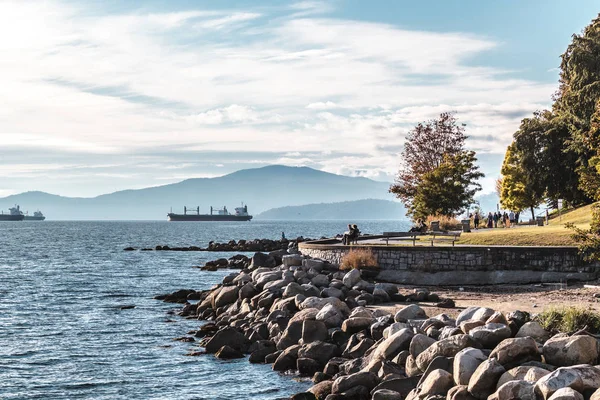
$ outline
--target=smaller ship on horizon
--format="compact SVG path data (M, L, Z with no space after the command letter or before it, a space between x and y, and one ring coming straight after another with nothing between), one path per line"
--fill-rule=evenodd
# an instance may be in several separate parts
M210 209L210 214L200 214L198 206L196 209L190 209L184 206L184 214L178 214L171 212L167 214L169 221L250 221L253 215L249 215L247 205L242 205L242 207L235 208L235 214L230 214L225 206L221 209L216 209L211 206Z
M13 207L9 208L9 212L5 213L4 211L0 211L0 221L21 221L25 218L24 214L20 211L20 209L19 205L15 205L15 207Z
M40 210L34 212L33 216L29 216L28 213L25 214L24 219L26 221L42 221L46 218Z

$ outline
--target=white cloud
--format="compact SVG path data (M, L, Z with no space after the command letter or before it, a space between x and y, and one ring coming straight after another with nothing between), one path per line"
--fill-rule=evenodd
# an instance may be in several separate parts
M397 167L397 150L411 126L442 111L455 110L471 136L469 143L482 152L502 153L521 117L546 105L556 86L515 78L501 69L469 65L470 57L496 49L497 41L464 33L412 31L385 24L314 16L332 11L331 2L303 1L286 8L289 14L271 19L268 10L216 10L192 9L181 12L95 14L74 2L5 0L0 3L0 135L4 151L25 146L77 154L118 156L147 155L150 164L154 153L168 147L176 159L181 148L191 151L260 151L276 149L290 154L279 161L310 163L327 170L375 177L392 176ZM331 154L320 160L302 156L307 152ZM130 174L114 167L101 174ZM30 172L28 168L14 164L13 169ZM43 190L44 181L30 181ZM361 156L333 156L341 153Z

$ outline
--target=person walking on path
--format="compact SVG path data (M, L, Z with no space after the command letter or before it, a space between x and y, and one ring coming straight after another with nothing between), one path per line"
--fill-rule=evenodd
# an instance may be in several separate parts
M515 224L515 213L512 211L510 211L509 216L509 222L511 225Z
M476 212L474 216L474 228L478 230L480 218L479 213L480 212Z
M495 212L493 216L493 221L495 229L496 228L498 227L498 221L500 218L499 213L497 212Z
M493 224L494 222L493 220L494 218L491 212L488 213L487 222L487 227L489 228L493 228Z

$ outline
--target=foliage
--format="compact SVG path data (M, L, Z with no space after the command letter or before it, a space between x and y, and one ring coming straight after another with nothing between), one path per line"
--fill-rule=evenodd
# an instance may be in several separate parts
M439 223L440 229L444 231L448 231L461 230L462 226L459 220L454 217L452 217L441 215L436 215L434 216L428 216L426 220L426 225L431 226L431 221L438 221Z
M573 333L579 330L584 329L591 333L596 333L600 332L600 314L590 310L578 307L561 307L557 308L551 308L539 314L535 318L543 328L550 332L554 332Z
M453 113L442 113L437 119L418 124L414 129L409 132L402 155L402 165L394 183L390 188L391 192L401 199L410 214L415 218L425 218L429 215L441 215L452 216L457 212L469 206L476 191L480 190L480 186L475 181L482 176L475 164L477 160L474 152L466 151L464 145L466 138L463 127L459 126Z
M600 261L600 203L592 204L592 221L589 229L582 229L577 227L572 223L565 224L566 227L571 229L574 231L572 238L579 243L579 249L581 253L586 261Z
M533 209L543 201L543 194L530 183L530 177L523 167L523 163L520 157L520 153L514 150L514 143L508 147L501 171L503 175L500 200L503 207L510 210L519 211L529 208L532 214L532 218L535 219L535 217Z
M420 184L417 188L410 209L411 214L417 217L425 218L429 215L453 216L473 203L475 193L482 188L476 181L483 176L475 164L477 160L473 151L467 151L452 156L446 155L443 162L435 169L423 175Z
M367 249L352 249L341 258L340 269L345 270L369 268L379 268L377 259L375 255L371 250Z

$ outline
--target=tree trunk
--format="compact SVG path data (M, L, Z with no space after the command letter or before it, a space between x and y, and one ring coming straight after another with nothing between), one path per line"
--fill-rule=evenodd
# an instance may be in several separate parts
M534 207L532 206L530 207L532 218L532 220L535 221Z

